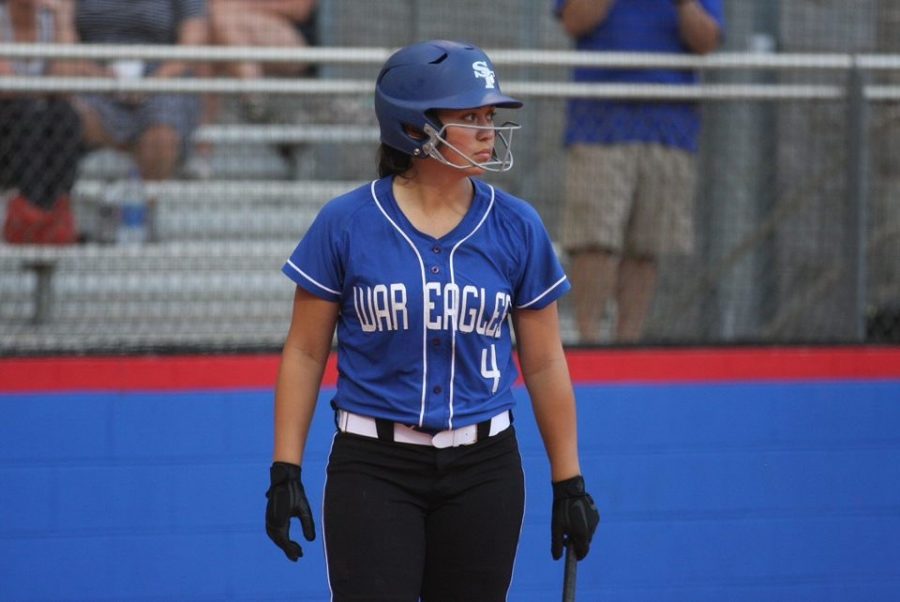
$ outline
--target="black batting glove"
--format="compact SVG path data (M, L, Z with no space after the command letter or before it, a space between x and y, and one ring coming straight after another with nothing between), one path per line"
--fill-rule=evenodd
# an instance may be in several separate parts
M290 522L291 517L299 518L305 540L312 542L315 538L315 527L310 508L300 477L301 468L293 464L275 461L270 468L270 486L266 494L268 499L265 518L267 534L277 546L281 548L291 561L297 561L303 554L301 546L289 538Z
M584 480L581 475L561 481L552 483L553 493L551 552L554 560L558 560L562 555L564 547L572 543L577 560L582 560L588 553L592 537L600 520L599 513L593 499L585 490Z

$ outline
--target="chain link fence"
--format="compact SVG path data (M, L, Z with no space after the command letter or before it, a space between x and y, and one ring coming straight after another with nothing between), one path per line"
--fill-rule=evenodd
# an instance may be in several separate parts
M279 269L324 201L374 177L377 130L372 103L372 81L391 48L430 37L468 39L486 49L495 61L505 92L527 102L514 118L524 126L515 139L516 168L485 179L530 201L540 211L555 241L560 237L566 156L563 145L566 102L574 96L697 103L701 117L692 253L661 258L659 279L641 344L706 345L726 344L897 343L900 338L900 167L896 154L900 135L900 9L894 2L867 0L851 7L833 0L726 2L726 43L719 53L682 62L660 55L590 56L595 63L612 69L695 68L702 83L693 88L600 85L586 88L570 84L571 68L585 53L573 53L548 3L501 1L485 12L481 3L466 0L452 4L383 0L376 11L360 0L322 2L318 15L319 46L311 49L126 47L1 44L0 60L177 58L202 64L247 59L317 63L314 76L249 80L195 77L170 80L0 75L0 209L7 211L25 189L51 200L68 187L80 243L68 245L0 244L0 354L145 352L163 350L274 350L283 342L290 314L292 286ZM164 93L190 96L217 106L216 118L194 128L171 177L139 183L147 212L130 220L145 229L128 233L123 202L132 193L134 152L78 147L83 124L53 117L50 98L76 100L88 94L123 99ZM577 343L570 295L561 302L564 342ZM43 119L23 118L16 103L26 97L45 110ZM44 149L40 162L16 163L28 145ZM248 110L248 99L264 99L263 117Z

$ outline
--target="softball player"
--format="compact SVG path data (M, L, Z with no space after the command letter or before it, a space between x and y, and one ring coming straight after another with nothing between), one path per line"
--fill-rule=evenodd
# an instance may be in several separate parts
M600 515L584 487L578 458L575 401L559 334L556 300L570 288L539 215L529 204L476 178L486 171L506 171L514 165L509 141L517 124L494 125L495 108L518 108L523 103L502 94L491 60L478 47L447 41L430 41L407 46L389 57L376 80L375 105L381 133L379 179L327 203L282 269L298 285L275 393L275 443L266 517L267 533L292 561L303 555L299 545L289 539L290 517L299 517L305 539L315 539L314 521L300 479L304 448L335 326L338 338L338 383L333 402L337 429L328 463L323 515L328 575L334 601L505 601L511 578L524 509L524 479L513 423L515 366L511 328L515 333L521 368L550 461L554 494L551 553L558 560L566 541L572 541L578 559L585 557Z

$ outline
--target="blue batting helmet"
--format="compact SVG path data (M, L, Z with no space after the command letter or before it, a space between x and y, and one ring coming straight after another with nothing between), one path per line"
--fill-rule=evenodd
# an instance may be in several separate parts
M397 51L386 61L377 78L375 89L375 107L383 143L410 155L421 156L428 154L422 147L429 141L411 136L406 130L407 125L422 133L427 125L439 131L442 125L428 115L428 111L439 109L466 109L492 105L507 108L520 108L521 102L502 93L491 61L484 51L474 45L444 40L433 40L413 44Z

